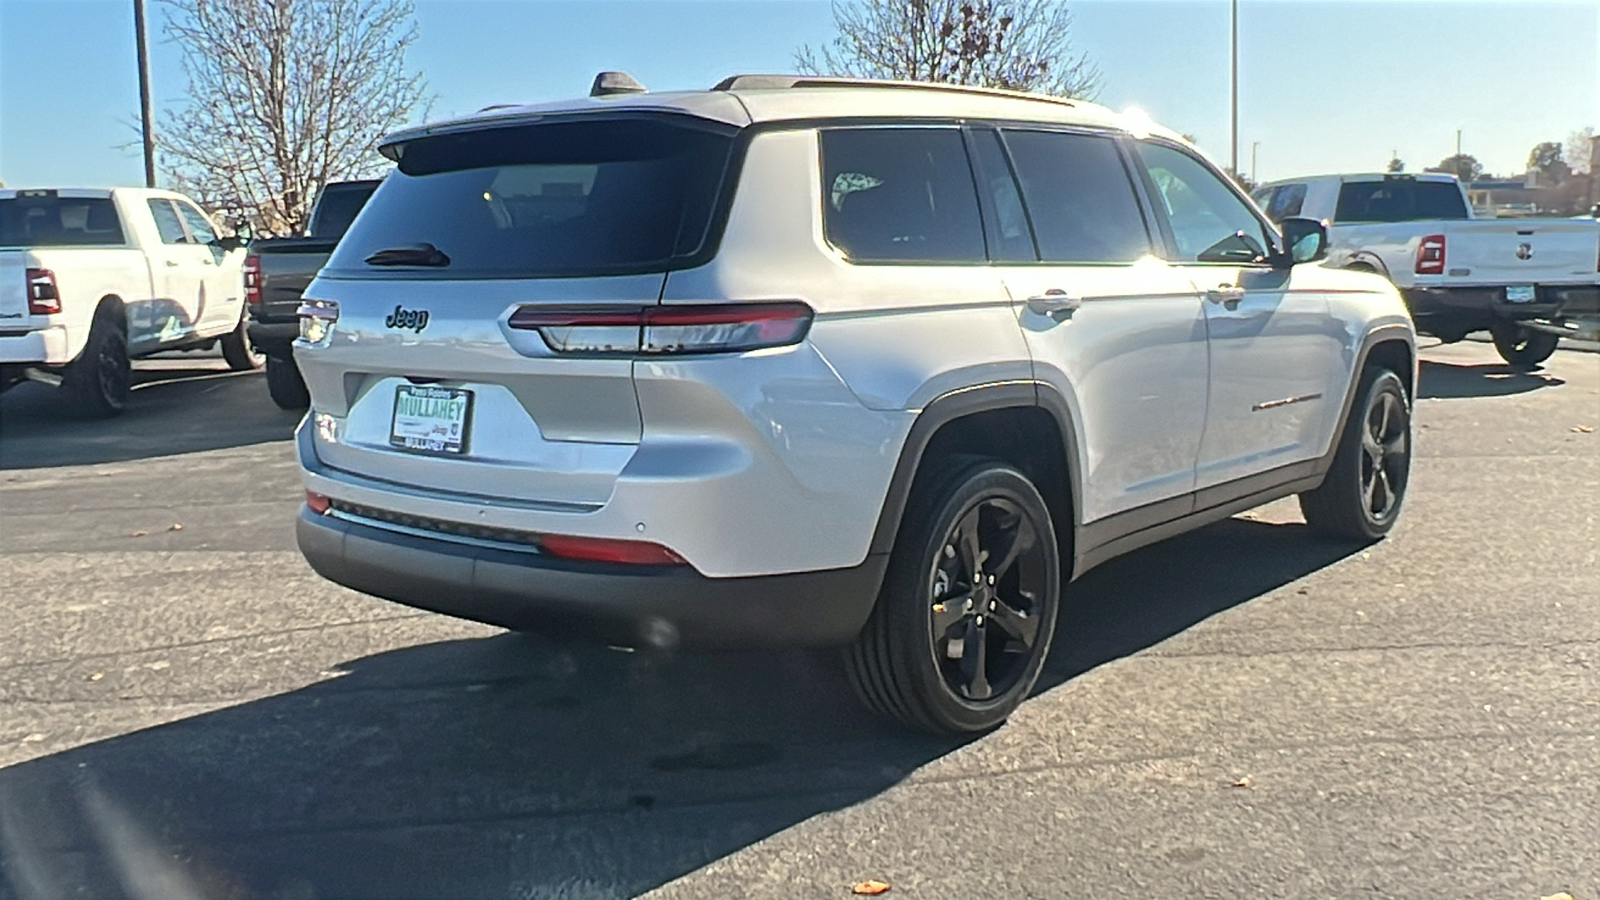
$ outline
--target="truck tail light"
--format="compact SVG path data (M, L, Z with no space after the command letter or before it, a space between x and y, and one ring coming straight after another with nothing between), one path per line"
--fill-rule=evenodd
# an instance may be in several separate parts
M1446 239L1444 234L1426 235L1419 240L1414 270L1415 274L1443 274L1445 270L1446 246Z
M664 546L644 541L541 534L538 540L542 549L551 555L567 559L645 565L683 565L687 562L680 556Z
M246 255L243 265L242 270L246 304L252 307L260 307L262 300L260 278L260 265L259 256L255 254Z
M42 268L27 268L25 274L29 315L48 315L61 313L60 296L53 271Z
M591 355L675 355L738 352L796 344L804 338L815 314L811 308L799 300L724 304L639 307L561 307L523 306L514 311L507 324L513 329L538 331L545 343L555 352Z
M300 338L310 344L319 344L327 340L332 331L332 327L339 317L339 304L334 301L309 299L303 298L297 312L300 329Z

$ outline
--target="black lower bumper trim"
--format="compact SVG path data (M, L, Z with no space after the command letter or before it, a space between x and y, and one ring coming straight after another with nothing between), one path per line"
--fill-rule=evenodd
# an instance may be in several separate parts
M1420 331L1437 335L1463 335L1467 332L1491 328L1498 323L1537 318L1548 319L1574 315L1593 315L1600 306L1600 285L1538 285L1532 302L1508 303L1505 289L1500 287L1418 288L1403 290L1403 295Z
M247 325L247 333L253 345L264 352L282 354L290 353L292 344L299 336L299 320L284 322L266 322L251 320Z
M861 629L874 603L888 558L877 554L853 568L757 577L709 578L686 566L639 566L581 562L401 533L316 513L302 506L297 524L298 546L314 570L336 583L391 601L516 630L583 634L616 643L712 649L770 646L826 646L847 643Z

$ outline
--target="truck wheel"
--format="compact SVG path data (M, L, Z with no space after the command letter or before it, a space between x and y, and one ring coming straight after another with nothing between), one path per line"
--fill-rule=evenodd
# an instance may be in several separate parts
M248 317L242 312L239 321L234 329L220 338L222 354L231 371L249 371L261 368L264 360L264 355L252 345L247 332Z
M1558 347L1559 335L1540 332L1516 325L1500 325L1490 330L1497 351L1506 362L1514 366L1532 368L1547 360Z
M1299 495L1299 504L1309 527L1331 537L1367 542L1379 540L1390 531L1398 517L1407 487L1411 450L1410 409L1403 383L1393 371L1375 365L1363 372L1356 403L1342 430L1332 465L1321 486Z
M270 395L275 404L286 410L304 410L310 406L309 392L295 363L291 357L268 355L266 359L266 378Z
M874 710L912 726L937 733L956 734L982 731L1000 725L1028 695L1039 675L1053 637L1061 587L1059 555L1050 513L1037 489L1022 472L1001 461L964 459L948 461L913 495L879 597L866 625L846 652L847 672L860 697Z
M69 365L63 377L62 388L67 392L71 405L82 414L94 417L112 417L124 411L131 388L131 368L127 347L126 326L119 315L100 313L95 317L87 343L77 359Z

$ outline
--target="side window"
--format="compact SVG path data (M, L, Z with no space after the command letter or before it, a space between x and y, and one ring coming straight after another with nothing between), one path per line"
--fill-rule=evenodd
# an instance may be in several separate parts
M1161 144L1140 143L1139 151L1156 189L1159 200L1169 220L1176 243L1176 260L1186 262L1248 263L1260 261L1272 239L1262 223L1244 202L1209 168L1187 153Z
M975 188L961 133L955 128L835 128L820 132L825 235L851 261L918 262L984 262L985 248Z
M178 214L170 200L160 198L147 200L162 242L168 244L176 244L187 243L187 237Z
M1266 206L1267 216L1275 222L1281 223L1283 219L1300 215L1306 195L1306 184L1286 184L1275 189L1270 201Z
M982 198L985 202L986 216L991 220L988 232L990 258L996 261L1036 261L1038 257L1019 190L997 131L978 132L975 142Z
M1041 257L1044 261L1093 263L1130 262L1151 252L1150 238L1130 179L1113 138L1079 134L1032 131L1007 131L1004 138L1014 160Z
M177 207L188 228L190 234L196 242L204 244L209 243L216 238L214 230L204 214L187 202L178 202Z

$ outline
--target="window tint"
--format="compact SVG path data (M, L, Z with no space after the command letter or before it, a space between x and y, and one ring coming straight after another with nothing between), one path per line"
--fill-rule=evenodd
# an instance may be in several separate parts
M316 205L309 229L309 236L314 238L337 239L343 235L372 194L376 187L375 183L331 185L325 188Z
M1112 138L1077 134L1024 131L1007 131L1004 138L1014 161L1042 260L1057 262L1129 262L1149 253L1151 246L1136 195Z
M1139 151L1156 189L1159 200L1169 219L1176 243L1176 260L1183 261L1249 263L1262 257L1272 239L1260 221L1243 200L1212 170L1188 154L1164 145L1141 142Z
M1300 215L1306 195L1306 184L1286 184L1273 189L1270 201L1266 206L1267 216L1275 222L1281 223L1283 219Z
M194 241L198 243L207 244L214 240L216 236L212 227L207 219L198 209L187 203L180 202L176 204L179 211L188 227L189 234Z
M162 199L149 199L147 203L154 219L162 243L172 244L187 243L187 238L179 216L170 200Z
M330 259L328 270L369 274L388 270L409 277L521 277L661 271L698 252L705 242L732 145L732 131L645 117L537 124L423 137L403 146L399 163L367 201L370 213L357 218ZM364 260L381 250L412 247L430 243L448 258L448 265L427 268L370 266Z
M1457 184L1451 182L1421 181L1404 178L1362 182L1349 182L1341 186L1335 216L1337 222L1395 222L1428 219L1468 219L1467 205Z
M961 133L954 128L863 128L826 130L821 133L825 233L829 241L851 261L984 261L985 248L975 189Z
M15 198L0 199L0 247L47 247L124 244L125 238L114 203L110 198L63 198L51 195L33 196L19 193Z
M975 143L979 172L981 197L985 205L985 216L989 220L987 232L989 257L998 261L1032 261L1038 258L1020 192L1001 144L999 132L987 131L978 133Z

